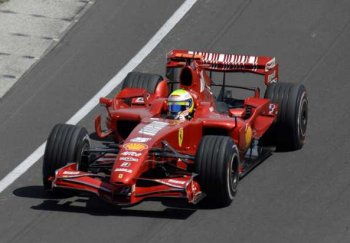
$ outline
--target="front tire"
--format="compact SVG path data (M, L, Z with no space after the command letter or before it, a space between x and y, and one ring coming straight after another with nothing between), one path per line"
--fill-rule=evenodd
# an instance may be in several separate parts
M66 165L70 162L75 162L80 163L83 151L90 147L89 136L87 130L83 128L77 126L65 124L56 124L52 130L48 138L45 150L43 161L42 173L43 177L43 183L45 190L52 191L52 182L48 179L55 176L55 171L60 168Z
M203 192L207 194L206 200L215 206L222 207L230 205L233 200L236 193L239 180L239 155L236 146L230 137L224 136L204 136L201 141L196 157L196 171L198 174L197 180L200 185Z

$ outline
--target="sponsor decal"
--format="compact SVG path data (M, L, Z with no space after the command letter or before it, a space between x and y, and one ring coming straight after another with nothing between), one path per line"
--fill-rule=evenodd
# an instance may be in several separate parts
M147 135L152 136L156 135L159 131L168 125L168 123L159 121L152 121L151 123L143 127L139 132L140 134L144 134Z
M121 153L121 155L126 156L131 156L138 157L142 155L142 153L133 152L129 151L124 151L126 152Z
M116 167L115 172L119 172L132 173L133 171L134 170L123 168L117 168Z
M267 71L275 67L276 65L276 61L274 57L273 59L272 59L268 62L266 64L265 71Z
M118 174L118 178L121 179L123 178L123 174Z
M128 157L121 157L118 159L122 161L133 162L137 162L140 160L138 158Z
M81 173L78 171L64 171L63 174L66 175L77 175Z
M273 103L269 104L269 109L268 114L271 115L275 114L277 106L275 105L277 104L271 104Z
M141 143L127 143L123 145L124 148L131 151L142 151L148 148L149 147L145 144Z
M138 137L130 139L130 142L138 142L143 143L148 141L152 139L151 138L141 137Z
M179 128L178 133L178 141L179 147L181 147L183 142L184 132L183 128Z
M129 167L131 164L128 162L123 162L121 165L121 167Z
M200 92L203 92L205 88L205 81L204 76L204 72L203 70L200 74Z
M247 149L250 145L252 140L252 130L251 126L247 124L246 128L245 137L245 146Z
M183 185L187 182L185 181L176 180L172 179L169 179L168 182L171 183Z
M153 181L155 181L162 184L172 187L179 188L183 188L185 186L186 182L187 181L183 181L172 179L156 179Z
M268 75L267 80L267 81L269 84L274 83L276 83L277 82L276 71L273 71L272 73Z

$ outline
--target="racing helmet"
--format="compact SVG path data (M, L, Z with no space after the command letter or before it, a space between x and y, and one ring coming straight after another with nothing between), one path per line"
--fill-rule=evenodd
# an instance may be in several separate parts
M171 93L168 99L168 109L169 113L174 119L178 119L189 118L194 109L194 103L193 99L191 95L188 91L181 89L177 89Z

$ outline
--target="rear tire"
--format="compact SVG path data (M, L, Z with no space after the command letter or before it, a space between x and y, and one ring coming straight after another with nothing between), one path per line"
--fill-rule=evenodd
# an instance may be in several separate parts
M198 174L197 179L203 192L207 194L206 201L215 206L222 207L230 205L233 200L236 193L239 180L239 156L237 148L231 138L226 136L217 136L209 135L203 137L197 151L195 169Z
M125 78L122 85L122 89L127 88L138 88L147 90L150 93L154 93L158 84L163 80L163 77L157 74L153 74L136 72L130 72Z
M290 151L300 149L304 144L307 125L308 113L308 102L306 90L303 84L281 83L276 83L268 86L265 93L265 98L270 99L272 103L278 104L279 110L277 120L270 128L263 138L264 145L271 145L276 146L277 150Z
M86 129L77 126L65 124L56 124L52 130L48 138L46 146L44 155L42 171L43 177L43 183L45 190L52 191L52 183L48 178L55 176L55 171L60 168L66 165L70 162L75 162L80 163L83 151L90 148L89 135Z

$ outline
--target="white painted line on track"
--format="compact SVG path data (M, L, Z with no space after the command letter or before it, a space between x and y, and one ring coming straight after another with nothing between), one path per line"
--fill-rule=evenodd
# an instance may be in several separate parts
M147 43L141 49L106 85L66 122L68 124L76 124L86 116L98 103L100 97L107 96L117 85L121 83L128 73L136 68L153 50L162 40L176 25L194 5L198 0L186 0L173 14ZM6 189L10 185L23 174L43 156L46 143L46 141L41 145L30 155L0 181L0 193Z

